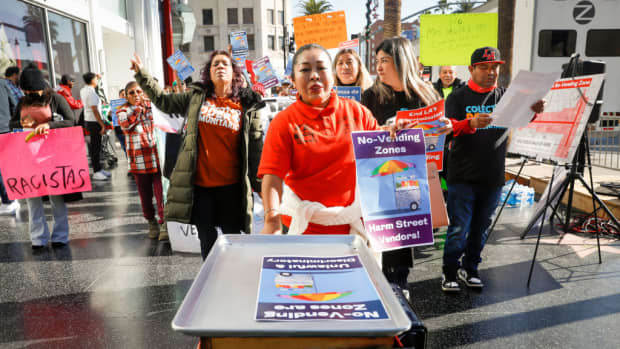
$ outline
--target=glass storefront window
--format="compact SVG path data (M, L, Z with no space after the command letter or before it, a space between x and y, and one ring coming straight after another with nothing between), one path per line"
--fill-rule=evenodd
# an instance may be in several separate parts
M52 59L56 82L58 85L63 74L71 74L75 80L75 85L73 89L74 97L79 98L79 90L84 84L82 75L90 70L89 66L86 30L86 24L58 14L48 11L48 18L52 51Z
M17 0L2 0L2 11L0 11L0 76L4 77L4 72L8 67L17 65L21 70L32 63L43 71L45 77L49 79L48 53L45 38L43 11L41 8L21 2Z

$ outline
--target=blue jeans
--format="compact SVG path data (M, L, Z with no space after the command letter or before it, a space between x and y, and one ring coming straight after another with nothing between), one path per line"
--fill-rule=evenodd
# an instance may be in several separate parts
M444 269L454 271L460 267L459 259L463 256L462 261L463 268L470 271L478 271L478 265L481 261L481 253L488 237L488 228L491 223L501 195L501 187L491 187L458 183L458 184L448 185L448 213L450 221L445 242L443 261Z
M2 177L1 173L0 175L0 203L7 204L13 203L11 202L13 201L9 199L6 191Z
M42 197L37 197L33 198L26 198L29 211L29 227L32 244L42 246L47 245L49 237L49 231L44 210ZM69 239L69 228L66 203L61 195L49 195L54 221L54 226L51 238L52 242L56 242L67 243Z

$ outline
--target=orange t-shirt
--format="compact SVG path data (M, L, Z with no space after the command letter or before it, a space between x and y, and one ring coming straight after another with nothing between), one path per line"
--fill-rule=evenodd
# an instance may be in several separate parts
M378 128L378 124L368 109L355 101L338 97L333 91L329 104L324 108L317 108L306 104L299 100L277 115L270 124L265 141L258 173L259 178L266 174L272 174L284 179L286 184L302 199L319 202L328 207L350 205L354 200L356 181L356 171L351 131L374 130ZM334 234L348 234L349 225L323 226L311 223L305 233ZM282 216L283 224L290 225L290 217Z
M220 98L207 98L201 108L198 123L198 157L196 167L195 185L205 187L213 187L233 184L240 181L240 135L242 124L242 109L240 104L226 97Z

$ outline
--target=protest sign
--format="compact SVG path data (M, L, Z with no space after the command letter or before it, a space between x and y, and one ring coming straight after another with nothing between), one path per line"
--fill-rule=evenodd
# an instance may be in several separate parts
M359 86L336 86L336 91L338 96L341 97L345 98L352 99L358 102L361 102L361 87Z
M247 33L244 31L229 32L229 38L232 50L232 56L243 57L248 56L249 49L247 37Z
M166 223L172 250L175 251L191 253L201 253L200 244L200 240L199 240L196 226L192 225L169 221Z
M284 75L289 77L292 75L293 63L293 56L289 56L286 66L286 67Z
M537 115L536 119L525 127L514 130L512 134L512 138L508 148L508 152L539 159L550 160L560 163L572 162L587 124L593 105L604 78L604 74L597 74L573 79L567 78L556 81L551 89L544 99L547 101L544 112Z
M27 143L25 139L29 132L19 132L0 135L0 167L5 187L8 195L11 200L52 195L57 195L89 191L91 190L91 183L82 127L71 127L69 128L50 129L48 135L32 137ZM20 158L16 162L16 156Z
M184 80L192 74L195 70L191 65L191 64L180 50L176 50L173 55L167 58L167 61L172 68L176 71L180 79Z
M331 257L301 256L264 256L262 262L255 320L260 321L298 321L321 320L384 320L390 318L378 293L358 255Z
M469 65L472 53L475 49L486 46L497 47L498 19L497 13L472 13L468 14L430 15L420 15L420 61L426 66L453 65Z
M359 55L359 39L354 39L349 41L341 42L338 47L340 51L341 50L346 49L351 49L358 53Z
M345 13L344 11L337 11L335 12L325 13L299 17L293 18L293 23L295 36L295 40L297 47L312 43L318 44L327 49L338 48L341 42L347 41L347 35Z
M427 162L434 162L439 172L443 170L443 162L445 135L441 135L436 132L438 128L445 126L443 122L438 120L444 116L444 101L443 99L430 106L413 110L397 111L396 121L403 120L414 120L420 122L415 128L422 128L424 132Z
M119 126L118 121L117 111L126 103L127 103L127 100L123 98L119 98L121 99L114 99L109 101L110 111L110 112L112 116L112 124L115 126Z
M151 104L152 108L153 118L153 122L154 126L158 128L167 133L178 133L181 128L184 124L184 116L175 114L167 114L163 112Z
M269 57L266 56L256 60L252 64L252 68L253 72L256 76L257 82L262 84L266 89L278 85L279 81L272 67L270 62Z
M393 140L386 131L353 132L352 137L356 161L357 179L359 189L364 223L373 251L383 251L429 244L433 244L432 224L423 129L404 129Z

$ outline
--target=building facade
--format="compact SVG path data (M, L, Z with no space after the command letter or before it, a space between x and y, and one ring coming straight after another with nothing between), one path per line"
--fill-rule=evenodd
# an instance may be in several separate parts
M29 64L33 64L40 68L52 87L58 86L62 74L73 74L76 79L76 85L73 90L73 95L79 98L79 90L83 84L81 76L86 72L91 71L102 75L102 80L108 99L117 97L120 89L133 79L133 75L129 68L134 51L140 55L146 68L163 82L163 66L160 33L159 0L2 0L2 11L0 11L0 75L4 75L5 68L15 65L23 69Z
M235 31L246 31L248 36L249 55L247 59L254 60L262 57L268 56L273 67L279 76L283 75L286 57L288 56L286 49L287 37L292 34L291 15L291 1L285 0L190 0L189 5L193 10L196 17L196 29L191 44L181 45L181 49L197 71L194 75L194 78L198 77L200 71L208 59L213 50L227 50L229 42L229 33Z

